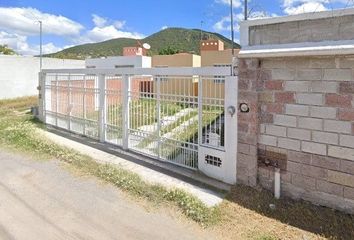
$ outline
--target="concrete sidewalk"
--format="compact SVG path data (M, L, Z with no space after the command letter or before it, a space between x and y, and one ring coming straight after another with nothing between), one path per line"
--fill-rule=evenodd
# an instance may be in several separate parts
M189 170L178 168L179 170L184 176L173 174L173 172L160 171L143 164L141 163L147 163L136 158L134 162L125 157L121 157L106 152L71 139L58 135L59 131L48 131L40 130L40 133L52 141L62 146L74 149L80 153L91 157L98 162L105 163L116 164L127 170L131 171L137 174L145 181L154 184L159 184L169 189L174 188L182 189L189 193L190 193L197 197L209 207L214 206L222 202L224 195L219 191L213 190L205 185L200 184L200 181L194 181L194 183L199 182L199 184L192 184L187 181L191 180L195 174ZM217 183L205 177L202 177L203 180L208 181L218 188L226 190L229 186L225 184L217 182ZM150 159L151 167L159 163L153 163ZM91 140L85 138L86 142ZM68 137L71 134L67 133ZM183 173L180 171L186 171Z

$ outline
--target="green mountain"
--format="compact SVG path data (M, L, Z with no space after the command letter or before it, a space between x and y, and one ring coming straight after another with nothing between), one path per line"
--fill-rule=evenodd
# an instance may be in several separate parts
M160 31L145 38L139 40L142 43L149 43L151 46L150 55L158 54L160 51L169 47L180 51L181 52L186 52L199 54L199 46L201 35L201 31L197 29L171 28L167 28L167 29ZM119 38L101 42L80 45L65 49L56 53L48 54L45 56L50 57L63 58L80 59L84 59L88 57L97 58L97 57L114 56L122 55L122 51L123 47L136 46L137 40L128 38ZM202 35L203 39L219 39L225 43L225 48L231 48L231 42L228 38L216 33L202 31ZM240 48L240 46L235 42L235 48Z

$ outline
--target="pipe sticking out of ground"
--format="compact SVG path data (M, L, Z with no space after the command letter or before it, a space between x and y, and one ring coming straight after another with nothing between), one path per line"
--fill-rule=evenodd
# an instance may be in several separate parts
M277 200L278 199L280 198L281 187L281 183L280 170L279 168L275 168L274 189L274 196Z

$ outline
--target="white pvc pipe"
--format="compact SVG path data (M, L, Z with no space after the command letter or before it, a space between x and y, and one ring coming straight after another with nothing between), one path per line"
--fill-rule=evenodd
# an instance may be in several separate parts
M277 199L281 198L280 197L281 188L281 184L280 169L279 168L275 168L274 186L274 197Z

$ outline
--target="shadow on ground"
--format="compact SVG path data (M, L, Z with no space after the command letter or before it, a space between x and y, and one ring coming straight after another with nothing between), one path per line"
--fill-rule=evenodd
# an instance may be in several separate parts
M354 215L346 214L326 207L316 206L308 202L304 201L293 200L288 198L283 198L279 200L274 199L272 193L261 188L257 189L240 185L236 185L231 190L226 199L232 204L223 205L222 214L227 214L233 222L239 214L239 206L252 211L263 216L276 220L280 222L324 237L330 239L354 240ZM46 129L51 132L95 148L115 155L144 166L169 175L201 187L205 187L205 185L199 182L172 172L155 164L153 160L141 161L147 157L141 156L127 152L120 149L115 146L111 146L107 144L102 144L94 140L90 139L53 128L54 129ZM47 128L42 124L34 119L30 120L40 128ZM275 210L269 207L270 204L275 204ZM270 224L265 222L263 224ZM253 223L246 223L250 225Z
M297 201L287 198L283 198L279 200L274 199L273 195L268 191L261 189L255 189L239 185L232 188L231 193L227 196L227 200L262 215L309 232L320 235L329 239L337 239L354 240L354 215L347 214L325 207L317 206L305 201ZM238 214L232 210L237 211L236 207L232 207L233 204L229 204L228 214ZM269 206L271 204L275 204L276 208L272 210Z

